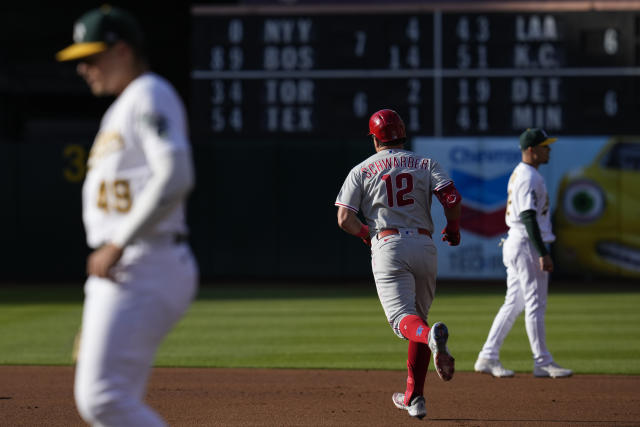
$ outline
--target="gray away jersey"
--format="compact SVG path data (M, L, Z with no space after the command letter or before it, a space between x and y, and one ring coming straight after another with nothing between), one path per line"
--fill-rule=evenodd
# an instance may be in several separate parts
M424 228L433 234L434 227L430 211L433 191L440 189L453 182L440 165L432 159L419 157L412 151L392 149L382 151L373 155L352 169L345 180L334 205L347 208L357 213L361 210L373 234L388 228Z

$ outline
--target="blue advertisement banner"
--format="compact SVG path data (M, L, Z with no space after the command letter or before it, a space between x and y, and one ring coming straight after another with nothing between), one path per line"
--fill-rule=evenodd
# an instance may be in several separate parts
M539 166L539 171L544 176L550 198L554 229L557 239L552 248L557 271L571 273L640 277L640 167L640 138L616 136L562 136L553 144L549 164ZM450 247L438 240L438 275L443 278L494 279L506 277L500 242L508 233L504 218L507 196L507 185L511 172L521 159L518 136L510 137L472 137L450 138L420 137L412 139L412 151L438 161L451 176L463 198L463 212L461 220L462 241L460 247ZM441 206L435 202L432 212L437 231L443 228L446 222Z

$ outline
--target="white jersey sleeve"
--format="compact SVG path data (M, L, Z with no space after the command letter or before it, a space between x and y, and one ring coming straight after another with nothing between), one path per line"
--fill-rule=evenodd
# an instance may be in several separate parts
M124 247L135 238L144 234L149 229L169 215L188 193L192 187L194 179L190 156L185 150L150 153L148 158L152 174L145 186L145 190L139 195L136 205L127 218L116 231L110 241L120 247Z
M453 183L447 174L437 161L431 160L431 192L435 192Z
M173 89L168 83L162 84L158 83L154 84L150 81L146 90L140 90L143 94L134 105L133 135L146 154L166 150L190 150L187 133L188 133L186 115L182 103Z
M362 198L362 188L361 173L357 167L354 167L349 173L342 186L335 203L336 206L344 207L357 213L359 212Z

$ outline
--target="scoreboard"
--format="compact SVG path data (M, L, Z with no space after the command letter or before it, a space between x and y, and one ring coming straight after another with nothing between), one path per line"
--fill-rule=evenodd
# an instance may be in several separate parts
M640 10L553 9L548 2L537 4L525 3L521 9L472 5L473 11L457 6L418 5L399 7L373 5L283 6L193 6L191 14L191 114L194 137L206 139L222 136L252 137L319 136L366 136L368 116L380 108L393 108L401 114L411 136L517 135L526 127L542 127L552 134L600 134L640 132Z

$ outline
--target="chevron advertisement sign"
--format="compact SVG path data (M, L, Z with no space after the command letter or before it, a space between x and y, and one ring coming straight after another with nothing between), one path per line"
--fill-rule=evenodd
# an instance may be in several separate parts
M505 223L506 193L507 184L510 176L510 172L491 178L485 178L452 168L450 174L456 185L461 188L460 192L463 198L462 209L461 228L486 237L491 237L506 233L508 229Z
M422 156L434 159L448 172L462 196L462 210L461 227L462 239L460 247L450 247L436 238L439 259L438 276L446 278L465 278L484 279L505 277L505 270L502 260L502 252L499 245L502 238L506 236L508 230L504 220L507 197L507 185L511 172L521 159L517 137L472 137L470 138L415 138L412 142L412 150ZM437 236L447 222L439 203L433 202L432 212Z
M451 138L418 137L411 140L411 149L421 156L432 158L442 165L454 181L462 197L461 246L451 248L437 237L446 223L442 208L434 197L432 205L432 212L435 228L434 240L438 250L438 276L443 278L460 279L501 279L506 277L506 271L502 261L501 239L507 236L507 228L504 219L507 196L507 186L512 170L522 160L517 135L511 137L469 137ZM600 158L615 146L616 137L599 135L585 136L573 136L563 135L551 148L550 162L538 169L544 178L549 194L552 213L564 206L557 201L562 195L559 189L563 180L570 182L591 173L590 180L601 179L599 185L603 186ZM557 236L556 246L576 246L572 240L577 230L576 226L571 230L564 228L555 231ZM596 236L602 231L593 227L587 230L584 224L580 224L583 235ZM631 182L637 182L638 175L635 170L624 175ZM618 188L607 189L609 194L616 194L620 192ZM562 260L558 259L556 265L559 270L563 268ZM628 207L619 211L626 212L632 209ZM588 250L596 245L586 245ZM622 182L621 174L616 183ZM628 229L626 235L633 235ZM621 200L623 196L614 196ZM589 265L581 265L586 269Z

